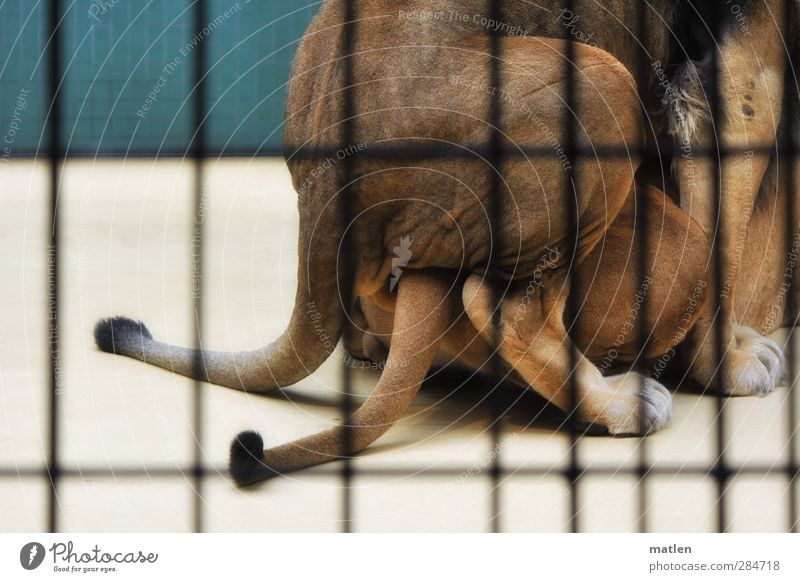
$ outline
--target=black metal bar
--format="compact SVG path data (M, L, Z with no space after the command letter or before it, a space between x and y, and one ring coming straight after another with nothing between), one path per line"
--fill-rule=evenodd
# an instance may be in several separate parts
M489 273L493 269L499 270L499 253L503 251L502 230L503 211L502 190L504 186L502 175L504 164L502 146L503 133L502 104L499 96L503 94L502 77L502 38L500 34L495 34L490 37L489 72L489 87L493 88L489 111L489 139L490 205L489 209L491 254L489 260ZM502 366L498 351L501 340L502 323L497 310L496 325L493 330L493 343L490 367L494 381L488 400L490 412L490 431L492 446L492 462L488 474L490 481L490 514L489 528L492 533L501 532L500 477L501 470L500 445L502 434L502 418L503 408L496 392L501 389L501 382L495 379L502 378ZM493 22L501 22L500 7L500 0L488 0L489 6L486 12ZM499 305L502 298L502 292L496 285L493 290L494 294L494 305Z
M727 362L725 356L726 347L723 343L725 339L724 312L722 308L720 292L723 279L723 263L727 256L723 257L727 226L724 222L722 195L721 190L723 186L721 174L726 157L730 153L723 140L725 120L722 119L721 100L719 83L720 73L720 57L719 53L722 12L717 4L712 2L710 28L713 41L712 47L710 111L714 126L713 144L719 152L715 160L713 186L715 215L718 219L712 249L714 255L712 297L717 302L714 323L714 339L716 344L717 372L716 416L715 420L717 452L714 474L717 486L717 528L720 533L727 531L728 523L725 496L729 475L725 454L726 443L725 400L721 383L726 374Z
M577 208L577 192L574 188L574 180L581 161L577 152L575 118L579 113L577 109L575 87L575 51L573 38L566 38L565 68L566 74L566 103L564 111L566 134L566 145L565 150L567 158L575 162L566 169L564 195L568 201L565 222L570 225L568 232L577 234L578 226L576 218ZM570 508L569 529L574 533L580 532L579 509L579 480L582 474L579 464L578 448L580 439L580 433L578 425L578 391L576 370L577 358L574 350L570 346L569 402L570 462L569 470L566 476L569 481L570 493ZM565 320L572 322L574 335L578 334L577 301L571 290L578 287L579 270L572 268L570 274L569 296L566 303ZM566 10L571 14L575 13L575 0L566 0ZM577 248L575 243L572 253L570 264L574 264Z
M484 143L441 146L420 145L408 146L371 145L370 149L358 154L361 159L392 159L413 161L428 159L459 159L472 160L491 157L489 147ZM228 148L224 150L209 148L200 153L205 158L228 158L245 157L302 159L307 157L334 156L340 151L338 146L321 147L316 149L304 148L284 151L276 148L257 149L245 148ZM82 150L79 146L70 148L68 157L78 159L167 158L186 158L186 150L139 151L113 150L99 153L93 150ZM504 158L531 158L532 162L552 155L552 150L544 146L517 144L510 146L501 142L500 149ZM610 145L582 146L577 145L575 153L580 156L628 159L631 152L627 147ZM680 151L672 140L648 143L642 151L646 158L667 157ZM787 146L771 147L741 147L731 146L726 151L732 155L738 154L769 155L776 152L780 155L791 155L791 149ZM10 159L34 159L41 156L41 152L17 150L10 155ZM716 155L716 150L695 146L692 153L699 156ZM67 153L62 149L58 153L62 157Z
M495 147L504 158L538 158L550 158L553 150L542 144L531 144L513 143L501 139L498 145L481 142L468 143L426 144L405 144L399 145L388 142L375 142L370 144L370 148L359 154L360 159L392 159L405 160L428 159L462 159L467 160L490 159ZM594 159L630 159L631 151L629 144L595 144L583 145L575 143L574 152L578 156ZM647 158L655 159L681 154L682 150L672 139L666 140L663 136L660 140L649 142L638 150ZM336 145L314 147L313 151L299 144L296 148L287 146L283 155L290 159L298 159L320 155L335 156L339 149ZM727 155L760 154L770 155L777 150L774 146L747 147L730 146L726 150ZM693 146L692 154L716 157L719 153L716 147ZM786 147L778 153L789 153L790 148ZM240 155L249 155L247 151Z
M647 480L649 473L649 464L647 442L647 437L643 435L638 444L638 474L637 491L638 513L638 530L642 533L648 533L648 511ZM641 241L635 238L633 242L638 243L637 280L642 286L651 269L648 254L650 246L650 229L647 223L649 216L649 197L637 195L635 204L641 205L644 224L635 226L641 233ZM637 24L636 33L639 40L636 58L636 72L638 80L647 78L648 70L644 40L647 36L647 3L638 2L636 12ZM650 293L643 299L636 329L640 350L639 355L643 358L646 353L646 343L649 333L646 327L649 316ZM639 410L640 419L644 419L646 403L644 395L646 388L645 376L642 376ZM632 195L636 196L639 186L634 182ZM641 155L642 145L636 144L637 154ZM646 114L643 106L642 113Z
M202 41L195 50L193 75L194 85L194 134L189 153L192 157L194 176L194 217L191 238L192 246L191 287L192 291L192 323L194 343L196 350L193 365L195 379L204 376L204 362L201 354L203 327L203 254L205 192L204 187L205 181L203 153L206 147L207 134L205 121L206 109L204 82L207 71L207 57L206 42ZM193 505L193 530L201 533L203 529L203 494L204 490L203 449L203 383L199 380L194 380L193 416L194 458L191 474L193 481L194 494ZM207 9L205 0L195 0L194 19L194 30L199 33L207 24Z
M794 268L790 278L787 305L788 317L784 317L784 321L790 321L787 343L788 348L787 360L789 384L787 388L787 450L790 464L797 463L797 422L796 407L797 403L795 383L797 375L796 346L796 337L794 327L797 323L798 309L796 298L798 287L798 276ZM785 173L783 183L786 194L785 230L786 250L785 258L791 253L793 236L799 223L795 199L798 144L795 128L791 127L784 137L788 142L788 163L782 165ZM788 69L792 74L787 76L787 86L785 90L790 97L788 101L784 100L784 107L797 107L800 103L800 89L793 59L796 50L793 32L798 22L795 2L787 2L785 6L784 43L787 48L786 58L789 65ZM788 494L789 532L798 533L798 503L797 472L788 470Z
M47 332L49 355L49 433L47 466L49 486L47 531L58 532L58 484L60 479L59 452L58 444L59 436L59 397L61 390L61 379L59 341L59 313L60 299L59 295L60 273L60 216L58 209L62 159L61 146L61 100L59 88L62 74L60 58L61 40L61 0L51 0L47 13L50 38L47 49L49 66L48 81L48 90L51 100L48 118L49 141L48 154L50 165L50 186L49 215L50 224L47 266L47 297L48 305Z
M341 465L342 495L342 529L344 533L351 533L353 524L353 502L352 498L354 469L349 453L352 449L353 438L351 420L355 408L352 391L352 371L345 361L342 366L343 394L341 406L342 420L344 427L342 434L345 456ZM342 30L344 93L344 101L342 114L343 126L343 143L338 145L340 149L355 143L354 136L354 66L353 59L357 30L356 0L347 0L344 4L345 15ZM343 161L343 182L340 187L341 199L341 217L343 237L341 247L344 259L342 294L342 304L348 310L353 300L353 283L355 274L354 247L349 226L353 216L352 192L350 186L353 174L352 162L349 155ZM350 330L346 324L343 333L343 343L348 346Z
M123 467L115 468L93 467L80 468L60 466L60 478L100 478L105 479L128 478L156 478L193 479L196 471L194 464L186 467ZM382 468L378 467L359 469L357 475L367 477L444 477L457 478L475 466L459 466L441 467ZM727 466L725 479L740 475L755 476L774 476L796 478L800 475L800 465L793 464L781 465L760 465L747 464L739 466ZM570 479L572 475L571 467L555 468L551 466L513 467L505 466L499 472L499 477L534 476L550 476ZM648 472L648 476L691 476L716 478L716 466L671 466L653 465ZM638 465L588 467L581 472L581 476L638 476L640 471ZM49 478L50 473L47 468L0 468L0 478ZM332 464L311 467L303 470L301 474L308 477L327 476L341 476L341 469ZM203 478L229 479L227 466L214 467L204 466L201 471Z

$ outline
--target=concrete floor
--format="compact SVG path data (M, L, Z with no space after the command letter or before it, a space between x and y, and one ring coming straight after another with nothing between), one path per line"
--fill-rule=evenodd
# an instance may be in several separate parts
M123 161L70 161L63 174L62 211L61 357L63 377L59 441L61 462L72 471L59 487L60 528L73 531L190 531L194 498L191 477L148 474L147 469L190 467L193 458L192 381L137 362L100 353L93 345L91 330L97 318L119 313L143 320L160 340L187 345L191 343L190 245L192 222L192 166L180 161L127 160ZM47 166L21 160L0 167L0 299L0 468L0 531L39 531L46 526L47 485L40 477L17 477L13 471L42 467L47 442L46 263ZM475 381L455 392L453 378L426 385L408 416L354 463L356 471L388 468L408 470L404 476L355 476L352 493L355 531L484 531L489 527L491 487L486 469L493 455L484 383ZM295 283L297 224L294 193L283 162L259 159L210 162L207 174L205 313L207 347L223 350L246 350L272 341L284 327L292 306ZM558 427L561 417L535 397L509 388L500 455L505 469L548 467L553 473L543 476L515 474L503 478L499 500L504 531L563 531L567 524L571 490L559 472L569 461L569 435ZM320 430L339 420L341 359L332 358L315 375L279 394L260 398L213 386L202 387L205 406L201 444L207 466L224 469L231 438L245 427L259 430L270 445ZM203 487L204 528L211 531L340 531L343 502L337 463L320 470L297 473L248 491L237 490L223 473L209 476ZM764 398L728 400L728 458L733 464L785 465L789 452L785 388ZM646 440L648 458L657 466L709 466L715 457L714 398L677 393L671 426ZM700 476L660 476L648 479L649 525L653 531L714 531L716 521L716 484ZM726 503L734 531L787 531L790 488L784 476L747 475L731 480ZM637 527L637 477L614 473L583 478L579 490L581 528L587 531L635 531ZM640 439L587 437L580 440L579 458L586 467L623 468L638 464ZM468 478L414 475L423 468L455 468L477 474ZM377 379L371 372L355 372L356 392L365 396ZM126 469L143 470L141 477L112 473ZM98 469L109 470L110 476L80 475Z

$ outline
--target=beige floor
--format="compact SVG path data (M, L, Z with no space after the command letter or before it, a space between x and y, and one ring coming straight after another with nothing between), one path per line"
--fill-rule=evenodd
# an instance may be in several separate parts
M93 346L91 331L97 318L118 313L145 320L160 340L190 344L191 165L177 161L70 161L63 175L62 400L60 455L67 468L120 470L189 466L193 455L192 382L131 360L100 353ZM356 531L485 531L489 522L490 482L484 470L493 453L479 381L452 394L452 383L440 382L425 388L408 417L354 463L357 471L372 468L407 468L408 476L356 476L352 493ZM283 162L264 160L209 163L206 262L207 347L219 349L246 349L269 342L283 329L292 304L295 281L296 215L294 194ZM0 300L0 466L11 469L40 467L46 447L46 166L16 161L0 168ZM511 391L501 453L505 468L548 467L554 471L545 477L514 475L503 478L500 497L503 529L510 531L562 531L566 524L570 490L558 472L569 459L569 435L557 429L558 416L541 408L539 400ZM312 377L274 397L256 397L206 385L202 445L209 467L224 467L231 438L241 429L256 428L270 445L316 431L339 419L340 360L333 358ZM142 475L67 477L60 488L60 524L65 530L184 531L191 528L193 495L189 478ZM208 478L203 494L206 529L214 531L339 531L342 493L332 464L325 471L293 474L248 492L235 489L224 474ZM783 465L788 460L785 388L765 398L728 401L729 459L736 464ZM715 456L714 399L693 394L676 394L672 425L646 440L650 461L661 466L708 466ZM648 484L651 529L658 531L713 531L715 522L716 485L700 477L652 477ZM746 476L732 480L727 501L734 531L783 531L788 528L788 489L785 477ZM580 517L586 531L636 530L636 479L622 475L584 478L580 487ZM46 488L41 478L0 477L0 531L39 530L45 526ZM639 439L582 438L578 456L587 467L634 467L638 460ZM416 468L453 467L480 473L469 478L413 475ZM371 373L356 372L358 393L365 395L376 380Z

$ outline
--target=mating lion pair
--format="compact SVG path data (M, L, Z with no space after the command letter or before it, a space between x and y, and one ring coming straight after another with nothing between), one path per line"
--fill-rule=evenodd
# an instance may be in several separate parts
M783 2L746 2L747 33L731 15L718 14L717 36L709 40L692 4L677 0L658 0L641 16L635 0L607 6L581 1L568 16L558 2L503 1L489 19L490 1L355 1L356 19L345 0L326 1L300 44L289 88L285 134L288 164L300 199L298 290L288 330L270 346L244 353L197 352L154 341L144 326L123 318L100 321L94 333L101 348L244 391L264 391L295 383L314 371L330 354L347 324L350 353L384 363L375 391L344 425L265 451L257 433L242 433L232 445L231 474L241 484L359 452L386 431L406 410L437 357L487 371L495 344L502 371L568 412L575 403L579 419L617 434L643 434L663 427L671 413L670 393L656 380L631 372L604 376L607 361L615 365L668 357L698 383L737 395L764 394L776 387L782 368L781 348L761 335L787 323L785 261L794 234L784 232L786 192L769 148L792 133L794 120L788 113L797 94L786 83L792 60L783 46ZM681 208L665 193L667 182L653 182L653 163L641 164L640 151L666 132L676 137L673 170ZM725 124L720 140L734 151L722 160L719 177L711 155L713 122ZM717 112L707 106L710 72L714 71L720 98ZM353 271L342 268L341 243L346 233L353 253ZM525 35L498 37L488 24L500 22ZM505 155L495 168L485 145L494 142ZM722 233L717 228L714 188L720 186ZM715 272L711 252L714 239L722 259L722 275ZM642 54L650 60L646 75L631 76ZM393 251L406 240L401 269ZM575 306L576 321L564 320L568 302ZM353 288L349 304L342 306L342 288ZM578 31L593 44L572 43ZM645 38L634 35L644 22Z

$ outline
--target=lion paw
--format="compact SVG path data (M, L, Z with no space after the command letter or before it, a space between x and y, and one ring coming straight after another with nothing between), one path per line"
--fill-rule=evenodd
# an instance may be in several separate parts
M723 361L720 363L713 348L709 345L703 346L696 357L692 367L692 378L702 385L730 396L762 396L771 392L786 379L785 359L782 348L775 342L759 334L753 329L746 327L738 327L734 333L734 342L725 352Z
M745 327L739 327L735 334L737 347L729 350L725 357L725 362L722 367L724 375L720 387L721 392L728 395L737 396L765 395L771 392L781 383L785 380L785 359L782 348L775 342L759 334L753 329Z
M606 378L607 387L593 389L585 394L581 407L584 412L584 420L593 424L599 424L607 428L610 434L619 435L645 435L661 429L668 423L672 412L672 398L668 390L656 381L637 373L629 373Z

